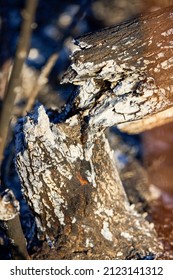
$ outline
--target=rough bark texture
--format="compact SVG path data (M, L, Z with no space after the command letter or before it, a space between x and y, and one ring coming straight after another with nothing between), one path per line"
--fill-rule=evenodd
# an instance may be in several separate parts
M25 195L36 217L39 238L47 241L51 249L46 257L50 259L52 250L56 251L56 258L83 259L118 259L139 258L150 253L158 255L160 250L153 225L148 223L142 215L137 214L129 204L118 174L109 146L103 131L107 127L141 119L145 116L155 114L172 106L172 72L173 65L172 52L173 44L172 37L173 31L172 27L173 17L172 7L162 12L157 12L96 33L85 36L75 41L79 47L72 57L72 64L64 78L64 82L70 82L80 85L79 91L74 93L64 109L58 116L50 115L51 123L42 106L28 117L19 129L18 138L17 167L22 183ZM34 257L39 259L39 254Z
M155 114L172 106L172 81L173 77L172 75L173 61L172 57L173 51L173 8L169 7L162 11L157 12L126 22L114 27L105 29L101 31L81 37L74 42L78 45L78 48L72 57L72 64L64 77L64 82L70 81L81 86L79 95L76 102L78 108L85 109L84 114L88 116L88 125L90 129L105 127L112 125L119 125L123 123L140 119L148 115Z
M17 160L17 164L24 191L29 203L35 214L37 223L39 238L43 240L47 240L50 247L56 248L57 253L57 258L82 259L115 259L138 258L146 255L152 253L157 255L160 251L153 225L145 221L143 217L138 214L129 205L117 171L109 145L104 135L94 139L88 140L84 145L81 140L80 124L74 116L65 123L57 125L49 123L49 120L42 106L38 108L38 123L36 124L32 116L28 118L23 128L25 139L25 150L22 152L18 152ZM23 147L24 143L20 143L19 148ZM20 132L17 139L21 140Z

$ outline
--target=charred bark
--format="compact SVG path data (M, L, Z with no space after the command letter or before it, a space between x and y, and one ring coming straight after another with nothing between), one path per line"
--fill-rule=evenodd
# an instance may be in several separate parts
M172 53L172 24L173 18L172 7L122 24L96 33L87 35L75 41L79 47L72 57L72 63L64 78L64 82L70 82L80 85L79 92L72 96L68 103L59 116L53 116L51 123L43 107L39 107L38 111L27 117L23 126L19 128L18 138L17 166L23 187L25 195L35 215L40 240L46 240L50 247L47 258L51 258L52 249L56 251L56 258L85 259L118 259L137 258L151 253L158 256L160 249L155 231L142 215L137 214L129 204L120 179L107 141L104 135L104 129L113 125L120 125L141 119L172 107L172 70L173 66Z
M146 116L155 114L171 107L173 102L172 94L173 90L172 83L173 78L172 74L173 66L173 61L172 57L173 53L173 31L172 27L173 19L173 8L170 7L163 10L131 20L114 27L104 29L98 32L81 37L74 42L78 45L78 48L72 57L72 63L68 71L64 76L64 82L70 82L81 85L80 93L76 101L78 108L85 109L85 113L89 118L89 125L93 131L93 126L98 128L113 125L128 127L130 122L141 119ZM143 130L146 130L144 125Z
M152 253L157 255L160 250L153 226L146 221L130 207L118 174L108 142L104 135L89 139L84 145L81 140L81 130L80 123L75 116L70 119L65 123L56 125L50 123L43 107L39 107L38 112L37 125L32 116L28 117L23 129L25 137L25 150L18 152L17 159L18 170L27 199L35 215L37 224L39 240L47 240L50 247L56 248L56 258L79 259L115 259L138 258L146 255ZM24 143L20 143L19 150L23 147ZM51 250L46 257L50 258ZM17 139L21 140L20 132ZM38 254L35 258L40 258Z

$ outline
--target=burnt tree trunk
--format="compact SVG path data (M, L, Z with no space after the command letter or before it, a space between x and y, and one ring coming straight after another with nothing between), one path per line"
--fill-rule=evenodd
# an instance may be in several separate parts
M110 147L104 133L105 128L139 120L146 116L156 114L172 106L172 73L173 64L172 53L173 43L172 36L173 9L169 8L161 12L154 13L93 34L89 34L76 40L79 49L72 55L72 63L64 78L64 82L70 82L80 85L79 91L73 94L66 106L58 116L50 116L51 122L42 105L35 112L26 118L23 124L19 126L17 141L18 150L16 160L18 170L26 198L34 213L36 218L39 240L46 240L50 247L47 253L47 258L51 258L51 251L56 252L56 258L83 259L117 259L138 258L150 253L158 256L160 248L153 225L148 223L143 216L138 214L129 204L116 168ZM39 259L39 254L35 257Z
M73 259L124 259L130 257L144 256L150 253L158 254L159 250L156 236L153 229L153 225L146 222L142 216L138 215L128 203L127 198L120 180L108 142L104 135L96 136L82 144L81 126L76 116L61 124L51 124L43 107L39 107L38 112L38 124L34 123L32 116L27 118L27 122L24 124L23 131L25 136L25 151L17 153L17 164L19 173L27 200L34 212L37 224L39 240L47 240L50 247L56 248L56 257L62 259L66 258ZM21 149L24 143L20 143Z

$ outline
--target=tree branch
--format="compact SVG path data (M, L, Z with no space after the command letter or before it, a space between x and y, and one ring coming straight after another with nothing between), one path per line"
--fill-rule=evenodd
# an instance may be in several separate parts
M32 29L32 25L34 18L38 0L27 0L26 3L26 7L22 13L23 19L20 36L19 37L17 49L13 67L9 82L7 86L3 103L3 105L0 118L0 162L3 158L3 153L8 133L8 129L10 121L11 115L12 110L17 93L19 89L18 87L19 85L19 79L22 69L23 64L27 56L30 40L31 33Z
M80 85L79 92L70 99L60 116L51 116L52 124L43 107L35 108L35 112L27 117L23 125L19 126L17 138L18 146L16 160L18 171L27 200L35 214L39 238L46 241L56 252L57 258L83 259L122 259L137 258L152 253L157 257L162 249L158 241L153 225L146 221L144 216L140 215L130 207L116 168L109 145L102 131L107 127L140 120L145 116L156 114L172 107L172 91L173 45L172 40L173 8L169 8L124 23L120 25L81 37L76 42L79 46L79 50L72 55L72 63L64 78L64 82L69 82Z
M82 112L83 116L87 116L87 123L88 129L94 133L101 129L114 125L118 125L135 121L141 119L145 116L152 115L172 107L173 103L172 95L173 91L172 81L173 59L172 60L173 50L172 37L173 31L172 27L173 23L173 8L171 7L128 21L117 26L108 28L76 39L76 43L80 49L74 53L72 57L72 63L64 77L63 82L70 82L80 85L80 92L76 100L76 105Z
M23 113L24 115L31 110L32 107L37 96L40 91L44 86L47 82L48 76L58 57L58 54L54 54L52 55L51 55L46 64L41 71L41 72L38 78L35 82L34 86L33 86L30 94L26 105L23 111Z

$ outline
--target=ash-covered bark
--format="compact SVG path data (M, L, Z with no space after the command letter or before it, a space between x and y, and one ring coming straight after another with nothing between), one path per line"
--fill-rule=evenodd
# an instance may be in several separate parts
M130 207L115 165L110 148L103 132L105 128L115 124L120 125L143 118L144 116L156 114L172 106L172 71L173 65L172 54L173 42L172 37L173 9L169 8L122 24L93 34L86 35L76 41L79 47L72 57L72 63L64 78L64 82L70 82L80 85L78 94L74 93L59 116L51 115L51 123L43 107L39 107L38 111L27 117L18 136L19 147L16 159L18 172L22 183L25 195L36 217L39 238L46 241L52 249L48 252L47 258L51 258L51 251L55 249L57 258L84 259L117 259L138 258L149 253L159 254L160 249L153 226L147 222L143 216L138 214ZM38 253L35 258L40 258Z
M24 193L31 207L35 214L39 236L40 240L47 240L48 244L55 249L57 258L84 259L115 259L137 258L153 252L156 256L160 250L153 226L148 223L129 206L128 201L120 180L108 142L104 135L90 139L84 144L82 143L80 123L75 115L64 123L60 124L51 124L43 107L38 107L38 114L28 117L26 122L23 127L23 132L18 134L19 148L17 158L17 166L23 187ZM21 141L21 133L24 133L25 142L25 151L19 151L24 145ZM37 122L33 119L38 115ZM40 258L38 254L35 258Z
M78 45L78 48L72 57L72 63L64 78L64 82L70 82L80 85L80 92L75 105L82 110L84 116L88 115L88 126L89 130L93 131L113 125L119 125L123 123L140 119L148 115L155 114L172 106L173 98L172 96L173 90L172 82L173 78L172 72L173 68L173 27L173 8L169 7L162 11L158 11L142 17L128 21L117 26L105 29L101 31L81 37L74 42Z

